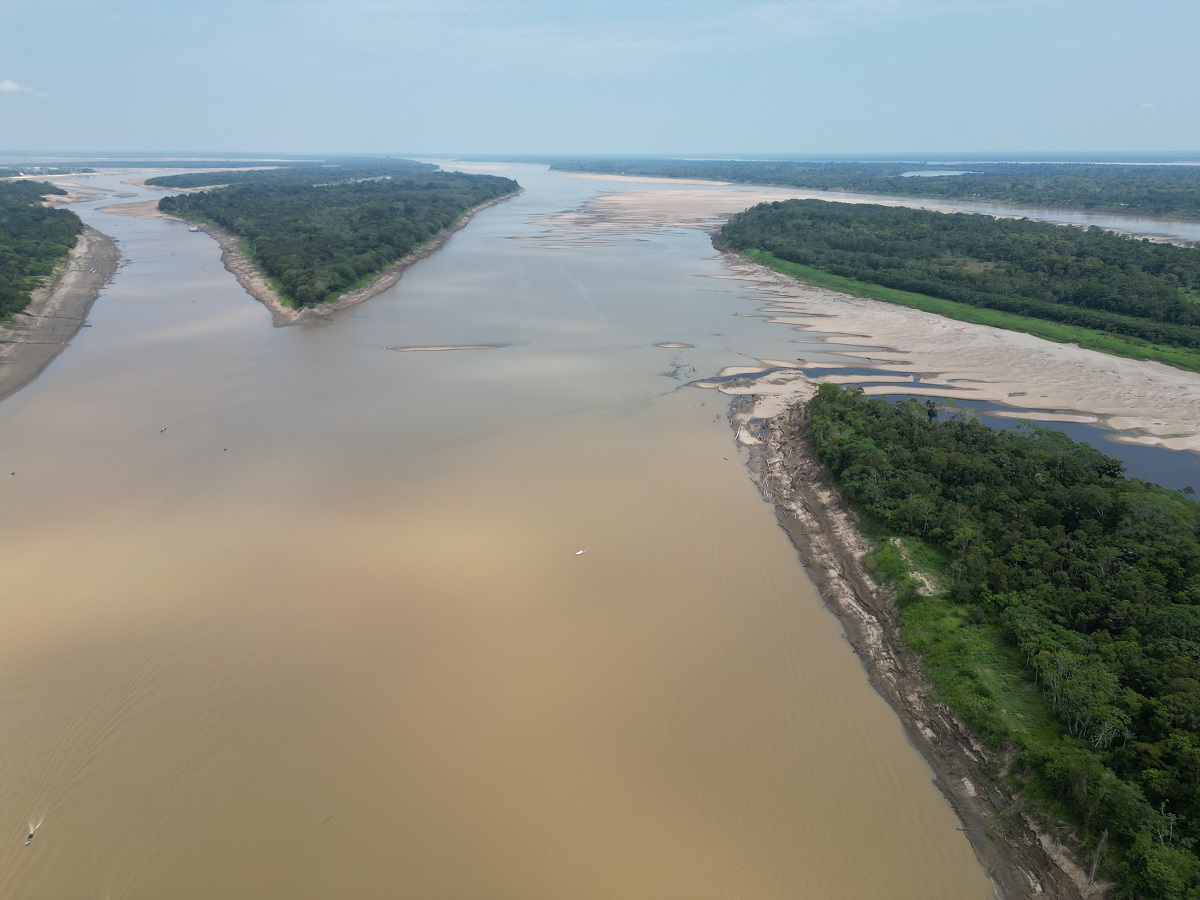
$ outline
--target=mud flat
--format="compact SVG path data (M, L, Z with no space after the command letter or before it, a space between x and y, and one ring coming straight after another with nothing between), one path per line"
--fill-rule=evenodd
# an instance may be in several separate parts
M120 251L112 239L86 225L75 246L48 283L33 294L30 304L9 323L0 323L0 400L8 396L34 379L63 350L84 324L87 314L103 287L113 279L120 259Z
M809 440L808 420L800 401L758 424L750 452L751 469L765 499L774 504L779 522L793 542L826 604L839 618L874 687L895 710L911 740L933 769L935 782L964 825L963 829L1001 900L1041 896L1077 900L1104 897L1103 885L1089 885L1086 872L1071 859L1066 849L1024 816L1002 815L1013 808L1015 797L991 773L998 763L946 706L933 700L932 687L923 674L919 658L903 644L895 604L866 571L862 560L869 547L857 529L857 520L830 481ZM754 396L736 399L730 419L741 435L759 419Z
M454 224L438 233L432 239L384 269L368 283L333 300L314 307L297 308L286 303L265 274L241 248L242 238L232 232L213 224L203 224L198 227L218 242L222 252L222 261L226 269L235 276L243 288L270 311L275 326L280 327L327 316L370 299L395 285L408 267L436 252L455 233L465 227L477 212L517 195L519 191L494 199L469 210ZM100 211L131 216L169 218L192 225L186 220L164 214L157 209L157 200L105 207Z

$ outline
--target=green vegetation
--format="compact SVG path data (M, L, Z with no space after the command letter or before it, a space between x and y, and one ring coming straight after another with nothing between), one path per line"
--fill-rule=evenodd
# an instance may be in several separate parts
M12 178L24 176L42 176L85 173L93 173L94 169L83 166L54 166L32 165L23 165L19 166L0 167L0 178Z
M145 183L151 186L177 188L191 188L253 183L268 184L312 185L389 177L400 177L437 172L437 165L402 159L340 159L326 162L274 164L274 168L244 168L240 171L212 171L169 176L159 176L147 179Z
M45 207L40 203L45 194L65 194L63 190L43 182L16 181L0 183L0 318L7 319L27 306L31 295L65 258L75 243L82 228L80 218L70 211Z
M158 205L166 213L196 221L214 223L242 237L246 251L266 273L286 300L298 306L311 306L340 296L428 241L474 207L518 190L520 185L510 179L492 176L442 172L411 161L379 161L367 164L341 167L307 166L259 172L216 173L155 179L155 183L179 186L178 179L209 179L200 183L229 183L229 187L163 198Z
M1152 360L1193 372L1200 372L1200 352L1152 344L1128 337L1109 334L1077 326L1061 324L964 304L916 293L889 288L831 274L823 270L784 261L765 251L743 250L740 255L803 282L856 296L881 300L937 314L960 321L1027 333L1056 343L1074 343L1085 348L1134 359Z
M1200 506L1179 492L1122 476L1122 464L1053 430L1028 426L1017 432L991 430L970 416L941 420L933 401L892 404L826 383L805 408L813 446L881 546L868 562L897 590L904 636L921 654L940 693L989 745L1013 761L1008 773L1026 804L1069 822L1083 846L1130 897L1200 898L1200 861L1195 852L1200 835ZM929 573L942 592L919 592L913 570Z
M1200 305L1193 296L1200 288L1200 249L1134 239L1096 228L1082 229L1025 220L997 219L989 216L807 200L762 204L732 217L719 234L722 244L803 280L968 321L1025 331L1053 340L1076 341L1091 348L1138 358L1151 358L1196 371L1200 356Z
M1081 164L1077 163L987 163L955 165L911 163L885 163L746 160L608 159L567 159L555 162L551 168L568 171L700 179L765 184L811 189L975 201L1002 202L1033 206L1189 217L1200 217L1200 166ZM971 172L930 177L904 177L904 173L914 171L959 172L969 168Z

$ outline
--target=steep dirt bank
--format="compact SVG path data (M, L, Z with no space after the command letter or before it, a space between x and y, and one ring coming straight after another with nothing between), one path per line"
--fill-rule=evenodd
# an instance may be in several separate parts
M896 607L866 571L861 560L868 546L857 530L855 516L842 501L812 449L802 403L794 403L782 412L764 420L753 396L735 399L730 417L743 443L749 443L752 472L765 498L774 503L780 523L789 534L824 599L843 624L849 640L864 664L871 682L896 711L915 745L933 768L936 783L958 815L980 861L992 880L1000 900L1037 897L1079 900L1104 896L1101 887L1088 885L1085 873L1072 863L1061 846L1020 815L1011 792L991 775L996 762L947 708L932 697L932 687L921 671L920 662L901 640Z
M67 345L82 327L89 310L101 291L114 277L120 258L120 250L111 238L86 225L67 259L46 285L34 292L29 305L10 322L0 323L0 400L34 380Z

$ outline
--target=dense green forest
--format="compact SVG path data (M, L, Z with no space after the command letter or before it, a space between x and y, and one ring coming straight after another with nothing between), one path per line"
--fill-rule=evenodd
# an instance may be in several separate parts
M191 188L252 183L307 185L386 177L401 177L437 171L437 165L402 159L372 159L351 158L347 159L332 159L328 161L278 164L275 168L261 169L251 168L238 171L214 171L148 178L145 183L152 186L176 188Z
M1200 165L1134 165L1079 163L975 163L959 165L942 164L741 160L624 159L602 158L555 161L551 168L567 171L699 179L777 185L817 190L846 191L905 196L1014 203L1022 205L1190 217L1200 217ZM962 172L966 174L905 177L908 172Z
M158 205L166 213L198 221L214 223L243 237L247 252L273 280L283 297L296 305L308 306L331 300L357 286L447 228L473 207L519 190L517 182L502 177L427 170L422 164L390 161L375 167L299 167L284 171L246 172L246 180L217 189L163 198ZM229 172L203 176L227 183ZM174 179L160 180L179 186Z
M0 182L0 318L7 319L27 306L31 294L67 255L82 229L81 220L71 211L43 207L41 202L44 195L66 193L48 183L24 181Z
M49 166L32 164L20 166L0 167L0 178L10 178L30 175L37 176L43 176L67 174L92 173L94 168L79 166Z
M1089 329L1153 345L1200 350L1200 249L1140 240L1096 228L1084 229L1026 220L998 219L991 216L811 200L792 200L759 205L732 217L720 232L720 241L733 250L766 252L776 259L865 283L1020 316Z
M788 426L807 430L817 453L883 548L874 559L875 569L897 586L905 637L920 650L941 693L994 748L1014 755L1011 778L1023 789L1023 802L1064 818L1076 829L1086 853L1103 860L1127 897L1200 898L1200 656L1200 506L1180 492L1122 477L1122 464L1053 430L1028 426L1019 431L993 431L971 416L940 417L933 401L890 403L826 383ZM922 592L906 572L912 559L941 582L942 594Z

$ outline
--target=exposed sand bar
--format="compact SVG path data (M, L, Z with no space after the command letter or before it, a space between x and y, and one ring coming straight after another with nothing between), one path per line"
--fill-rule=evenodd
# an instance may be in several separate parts
M100 207L98 211L111 214L123 215L142 218L166 218L166 216L157 209L157 200L148 200Z
M269 279L241 248L242 239L232 232L214 225L204 224L199 229L214 238L221 247L223 265L239 282L247 292L270 310L274 325L279 327L329 316L339 311L363 302L394 286L408 267L437 251L452 235L466 226L474 215L480 211L517 195L519 190L479 205L466 212L456 223L440 232L429 241L387 267L365 285L318 306L299 309L286 303L270 283ZM157 207L157 200L104 207L101 212L136 216L174 218L181 223L185 220L163 214Z
M801 283L730 254L729 268L770 297L764 312L782 316L786 325L802 333L808 331L857 336L852 340L869 348L860 355L875 368L897 374L920 373L921 382L865 385L866 394L904 393L995 402L1033 411L1027 418L1049 421L1098 421L1111 429L1134 432L1116 439L1200 453L1200 376L1153 362L1130 360L1026 335L958 321L880 301L858 298ZM799 397L810 382L800 369L795 378L778 381L771 390L782 400ZM830 374L821 378L850 384L866 380L863 376ZM745 388L725 384L720 388L729 393L762 393L762 385ZM898 353L904 360L881 362L871 359Z
M1132 432L1119 440L1200 453L1200 376L1153 362L1131 360L1027 335L958 321L880 301L856 297L808 285L728 253L729 281L742 283L764 295L760 313L767 322L796 330L798 343L833 342L864 348L839 353L894 376L921 375L919 382L885 384L865 387L867 394L904 393L995 402L1034 411L1034 418L1049 421L1095 420L1114 430ZM713 228L730 215L762 201L782 199L786 192L658 190L625 192L599 197L578 211L563 215L583 236L667 226ZM804 375L803 348L798 346L794 370L773 373L771 378L722 383L718 389L731 394L775 395L775 413L810 390L814 382ZM850 384L867 379L848 373L821 377Z
M419 346L390 346L385 349L397 352L439 352L463 350L483 350L502 349L506 344L471 344L469 345L441 345Z
M86 225L67 259L47 285L35 292L28 307L9 323L0 323L0 400L36 378L67 345L83 325L88 312L103 287L113 279L121 254L113 240Z

